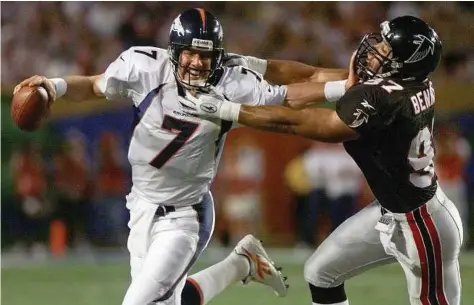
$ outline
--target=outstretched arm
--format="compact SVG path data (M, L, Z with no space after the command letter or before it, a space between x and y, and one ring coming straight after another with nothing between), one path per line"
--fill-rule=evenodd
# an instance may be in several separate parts
M284 105L293 109L302 109L325 101L334 102L344 95L344 94L347 89L347 83L344 81L334 81L336 82L319 83L308 82L291 84L287 86L287 94L285 100Z
M358 82L359 80L353 67L355 54L354 53L350 61L349 71L352 72L345 75L346 80L332 81L323 81L323 79L329 79L332 74L337 75L337 72L331 72L331 69L325 69L310 67L303 67L305 64L296 63L295 67L299 65L303 65L299 68L294 68L294 71L299 71L303 72L304 69L307 69L308 76L311 72L315 79L319 79L322 81L314 81L289 84L287 87L287 95L284 103L291 108L296 109L301 109L314 104L315 102L325 100L330 102L334 102L340 99L348 89ZM281 67L286 66L285 62L282 62ZM327 70L326 72L318 70ZM292 75L290 71L288 75Z
M99 88L99 82L102 76L104 75L100 75L90 76L69 76L64 78L67 83L68 90L64 96L68 100L77 102L90 99L96 98L100 98L104 97L104 95Z
M349 127L342 121L334 110L321 108L310 108L299 110L295 110L280 106L262 106L258 107L242 105L238 117L238 122L247 126L268 131L298 135L315 140L326 142L341 142L355 139L358 137L358 133Z
M368 138L383 136L385 128L393 121L393 116L397 113L386 100L390 94L386 89L369 84L359 84L350 88L338 102L335 110L319 108L307 108L300 110L295 110L280 106L266 106L254 107L246 105L237 105L227 102L219 103L219 111L215 112L219 117L229 119L248 126L269 131L299 135L312 139L325 142L343 142L356 139L360 136Z
M78 102L107 97L108 99L126 97L126 89L130 73L131 52L130 49L123 52L115 61L111 63L103 74L87 76L69 76L62 78L57 78L49 79L44 76L35 75L23 81L16 86L14 90L14 94L24 86L44 86L48 92L49 98L51 103L60 98L64 98L69 101Z
M98 86L98 82L102 75L86 76L68 76L63 79L49 79L44 76L35 75L23 81L16 86L13 93L15 94L23 87L28 86L32 87L39 86L44 86L48 92L49 97L51 102L55 101L58 98L65 98L71 101L76 102L85 101L97 98L104 97Z
M348 69L333 69L317 67L294 61L269 59L267 62L267 67L264 76L269 82L282 85L285 84L289 84L305 82L326 82L330 81L343 80L348 78Z
M318 82L312 83L311 82L291 84L287 86L285 105L291 107L275 106L261 106L257 107L229 102L223 98L218 96L210 98L204 95L197 99L192 97L186 101L181 101L187 113L208 118L218 118L231 121L237 121L242 124L252 127L271 131L296 134L309 138L329 142L338 142L356 138L358 134L346 125L333 110L317 108L305 108L324 98L330 101L335 101L345 95L345 91L355 85L359 80L356 75L353 68L354 54L350 63L348 79L342 83L334 82L322 83Z
M301 110L297 110L282 106L257 106L243 105L230 102L218 96L212 97L204 95L197 98L189 95L187 99L179 100L183 107L183 111L194 116L200 116L206 118L217 118L229 121L239 122L243 125L263 130L305 136L303 137L325 142L341 142L358 138L358 133L349 127L339 117L335 110L320 108L306 108Z
M241 65L256 71L263 75L266 80L277 85L284 85L305 82L326 82L330 81L343 80L348 78L348 69L333 69L316 67L292 60L262 59L251 56L244 56L231 53L227 53L224 58L224 64L228 66L237 65Z

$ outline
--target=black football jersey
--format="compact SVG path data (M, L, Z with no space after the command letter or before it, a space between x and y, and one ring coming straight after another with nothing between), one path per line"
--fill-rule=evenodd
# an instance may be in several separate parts
M386 79L375 79L354 86L337 102L337 114L349 127L357 131L360 136L356 140L344 142L344 147L359 166L365 176L372 191L382 206L390 211L400 213L412 210L427 202L435 193L437 186L437 179L434 169L433 161L434 155L433 131L435 94L431 81L406 81Z

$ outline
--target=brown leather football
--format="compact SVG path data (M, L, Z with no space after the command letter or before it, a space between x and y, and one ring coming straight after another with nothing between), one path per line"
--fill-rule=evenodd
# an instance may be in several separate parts
M47 90L40 86L33 87L25 86L20 89L13 97L11 108L11 113L14 123L21 129L25 131L34 131L40 128L42 124L49 114L49 106Z

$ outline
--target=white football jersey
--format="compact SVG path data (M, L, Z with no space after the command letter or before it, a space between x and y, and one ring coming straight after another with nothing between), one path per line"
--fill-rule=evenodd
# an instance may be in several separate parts
M186 92L176 81L167 50L153 47L132 47L121 54L107 69L99 82L99 88L106 97L111 100L127 98L133 100L136 122L129 148L128 158L132 168L132 192L153 203L167 205L184 206L198 203L209 190L216 173L226 134L232 127L232 122L219 120L211 121L190 116L183 113L178 99L186 99ZM216 91L232 102L251 105L259 105L282 104L286 96L287 86L274 86L265 81L258 73L240 66L224 67L215 73L214 84Z

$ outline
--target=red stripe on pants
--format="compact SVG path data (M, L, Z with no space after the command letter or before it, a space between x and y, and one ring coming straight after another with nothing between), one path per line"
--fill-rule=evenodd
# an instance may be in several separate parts
M420 299L423 305L430 305L428 298L428 287L429 283L428 276L428 265L426 251L425 246L422 239L421 234L417 225L414 218L413 211L406 214L407 219L414 238L415 244L416 245L420 261L422 279L421 277L421 288Z
M426 205L420 206L421 215L425 223L429 233L433 246L434 255L435 259L436 283L436 294L438 301L440 305L448 305L448 303L444 292L443 279L442 253L441 246L438 234L431 215L428 214Z

